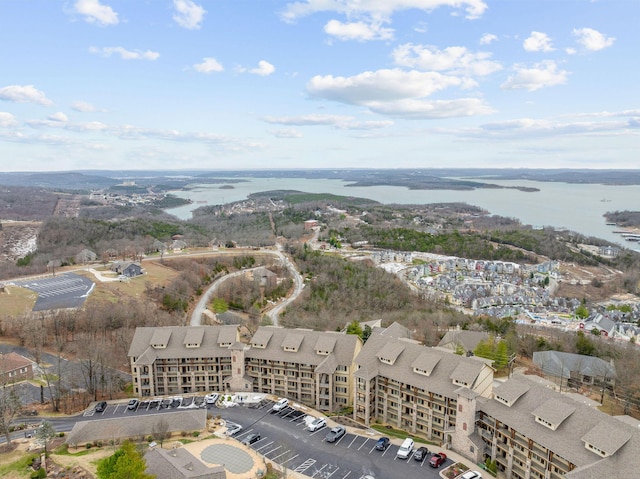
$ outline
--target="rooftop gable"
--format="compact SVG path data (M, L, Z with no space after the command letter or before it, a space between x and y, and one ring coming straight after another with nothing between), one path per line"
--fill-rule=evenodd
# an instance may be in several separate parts
M436 366L442 357L441 353L431 350L426 350L421 353L411 365L414 372L428 376L430 376Z
M193 327L188 329L184 337L183 343L185 347L190 348L197 348L201 346L204 335L204 328Z
M607 419L601 421L580 439L585 443L585 447L589 450L603 457L607 457L616 453L633 435L632 430L624 424L617 421Z
M529 390L530 386L524 382L508 381L495 388L493 395L494 399L510 407L513 406L518 399Z
M562 423L565 420L576 410L576 406L560 399L553 398L547 400L532 412L532 414L537 422L555 431Z
M377 358L382 362L386 364L393 365L397 359L404 350L406 346L400 342L388 342L377 352Z
M167 346L171 337L172 330L168 328L156 328L154 331L150 341L150 345L155 349L165 349Z

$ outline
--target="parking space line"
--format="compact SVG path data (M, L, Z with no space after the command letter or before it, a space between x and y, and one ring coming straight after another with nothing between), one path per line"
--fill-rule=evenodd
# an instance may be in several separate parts
M368 441L370 439L365 437L365 441L362 443L358 449L358 450L362 449L362 448Z
M275 461L279 458L287 454L288 453L292 451L290 450L288 450L279 455L272 458L270 459L274 461Z
M355 442L358 437L356 434L351 442L347 447L348 448L350 448L353 443Z
M351 473L350 469L342 478L342 479L346 479Z
M315 477L315 475L321 472L322 472L322 471L327 465L328 464L324 464L320 469L316 469L316 470L312 475L311 477Z
M327 475L326 473L323 478L328 479L339 470L339 467L334 470L334 471Z
M274 441L272 441L268 443L263 445L259 448L256 449L256 451L261 451L261 450L266 448L274 444Z
M384 456L387 452L387 451L391 449L391 447L386 447L388 448L383 451L382 456Z
M283 447L281 445L269 451L264 454L266 456L267 454L271 454L271 453L276 451L281 448Z
M295 455L290 458L286 460L279 464L283 465L290 461L291 461L299 456L299 454L297 454Z

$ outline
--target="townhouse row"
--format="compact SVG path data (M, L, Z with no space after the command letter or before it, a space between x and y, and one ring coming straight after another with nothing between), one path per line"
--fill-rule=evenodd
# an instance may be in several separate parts
M603 477L606 469L614 466L617 477L635 477L640 467L640 457L635 453L640 445L640 422L628 417L610 417L589 405L524 376L515 376L505 381L496 381L489 361L475 357L460 356L444 349L426 347L411 339L409 331L396 323L386 328L376 328L364 345L357 336L336 332L260 327L248 344L240 342L236 326L137 328L129 352L135 394L146 397L216 391L266 393L288 398L327 413L353 408L352 418L367 426L377 423L395 427L439 443L476 462L491 459L511 479L543 479Z

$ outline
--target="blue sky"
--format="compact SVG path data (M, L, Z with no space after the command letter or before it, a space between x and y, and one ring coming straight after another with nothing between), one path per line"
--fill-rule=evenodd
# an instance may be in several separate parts
M320 168L343 167L418 168L439 167L638 168L640 141L639 0L297 0L0 0L0 171L38 171L84 169L159 169Z

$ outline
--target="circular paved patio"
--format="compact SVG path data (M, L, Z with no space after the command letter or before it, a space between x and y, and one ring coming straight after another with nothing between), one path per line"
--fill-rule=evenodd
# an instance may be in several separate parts
M245 473L252 469L254 465L254 460L249 454L240 448L229 444L213 444L205 448L200 454L200 458L205 462L211 464L222 465L228 471L235 474L240 474Z

